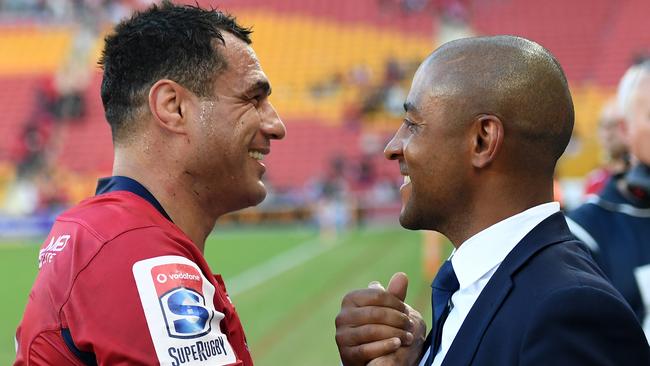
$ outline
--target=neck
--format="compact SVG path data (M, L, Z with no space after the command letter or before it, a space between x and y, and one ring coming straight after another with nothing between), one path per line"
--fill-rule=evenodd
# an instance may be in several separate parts
M134 154L126 148L115 148L113 175L125 176L134 179L144 186L160 203L172 220L192 241L203 254L206 238L212 230L217 218L203 208L192 189L192 185L183 174L174 174L173 162L168 162L159 156L154 159L148 159L141 154Z
M650 194L647 190L636 187L630 187L625 177L624 177L616 182L616 187L620 194L629 202L636 206L643 207L650 207Z
M478 233L497 223L535 206L553 201L553 185L551 180L547 185L541 187L539 183L521 184L513 187L511 183L489 189L483 189L477 193L472 201L471 207L465 208L456 216L460 218L455 224L449 227L446 234L454 246L458 248L467 240Z

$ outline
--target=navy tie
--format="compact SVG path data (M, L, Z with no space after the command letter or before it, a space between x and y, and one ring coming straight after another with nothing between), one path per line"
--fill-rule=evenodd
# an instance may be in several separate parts
M438 272L432 283L432 312L433 317L431 333L431 351L426 364L430 366L440 347L443 325L450 310L449 305L451 297L459 288L459 283L450 260L447 260L441 267Z

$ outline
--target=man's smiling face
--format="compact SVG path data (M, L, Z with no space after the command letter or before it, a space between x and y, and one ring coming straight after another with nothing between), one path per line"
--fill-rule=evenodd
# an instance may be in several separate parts
M435 59L425 61L416 73L405 104L405 119L393 138L386 147L385 154L388 159L398 160L401 173L406 177L400 190L402 197L402 209L400 215L400 223L407 229L438 229L449 213L460 204L465 177L467 176L467 147L463 142L464 135L458 107L457 96L447 92L444 87L437 88L438 76L443 70L443 65L438 65Z
M285 127L268 99L271 89L268 79L262 70L253 50L249 45L224 31L225 46L219 44L227 65L214 80L214 96L206 98L199 98L194 109L196 147L193 161L187 173L202 177L196 182L202 182L207 186L199 187L198 191L210 192L206 195L207 201L218 200L215 204L223 208L228 212L258 204L265 198L266 192L262 179L266 168L262 161L264 156L270 153L270 139L282 139L286 132Z

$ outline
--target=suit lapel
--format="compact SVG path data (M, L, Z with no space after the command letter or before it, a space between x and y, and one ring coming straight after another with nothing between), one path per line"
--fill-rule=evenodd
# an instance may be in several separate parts
M560 242L573 239L573 235L569 232L563 213L555 213L539 224L519 242L503 261L475 302L460 328L444 360L442 365L469 365L474 357L483 336L488 326L505 300L512 288L512 277L535 253L548 246Z

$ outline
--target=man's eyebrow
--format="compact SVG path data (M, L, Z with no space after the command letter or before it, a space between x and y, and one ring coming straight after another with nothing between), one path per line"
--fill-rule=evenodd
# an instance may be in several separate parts
M268 80L258 80L251 86L246 90L245 95L249 96L253 96L259 92L260 92L266 96L270 96L272 92L272 89Z
M410 102L405 102L403 105L404 111L408 113L409 112L414 114L418 114L418 111L416 107Z

